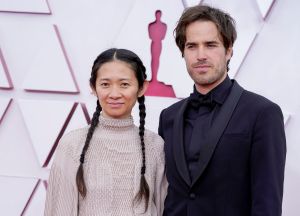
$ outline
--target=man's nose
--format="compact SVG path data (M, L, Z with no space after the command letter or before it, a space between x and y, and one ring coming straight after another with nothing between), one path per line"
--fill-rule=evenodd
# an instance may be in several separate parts
M206 60L207 58L207 53L205 48L201 47L200 46L197 50L197 60L202 61L202 60Z

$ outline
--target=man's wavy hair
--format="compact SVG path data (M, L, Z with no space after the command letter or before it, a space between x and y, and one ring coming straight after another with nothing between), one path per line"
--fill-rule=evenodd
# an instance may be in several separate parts
M232 47L237 37L237 34L235 24L235 20L227 13L219 9L215 8L205 5L199 5L190 7L185 10L181 16L174 31L175 40L177 45L182 53L182 58L184 55L184 49L186 41L186 29L188 25L196 21L209 21L213 22L216 26L220 36L221 41L222 41L226 51L231 47ZM229 69L229 60L227 63L227 72Z

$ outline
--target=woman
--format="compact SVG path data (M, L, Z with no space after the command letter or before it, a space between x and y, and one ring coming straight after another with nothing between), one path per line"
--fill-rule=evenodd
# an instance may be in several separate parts
M166 182L164 170L164 163L163 140L156 134L145 129L145 111L144 96L147 86L145 68L139 57L131 51L123 49L109 49L100 54L96 59L92 68L90 83L93 93L98 97L96 110L93 115L90 126L72 131L62 138L56 151L56 155L50 173L45 210L45 215L57 216L84 215L131 215L147 215L151 216L162 215L163 205L166 192ZM138 99L139 107L140 123L139 127L135 126L130 112Z

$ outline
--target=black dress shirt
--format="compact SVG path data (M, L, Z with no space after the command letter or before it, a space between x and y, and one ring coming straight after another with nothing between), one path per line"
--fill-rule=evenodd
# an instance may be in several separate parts
M185 154L191 179L193 182L194 176L197 172L197 163L199 158L200 146L206 142L208 132L213 122L214 118L220 107L221 107L228 95L232 86L232 83L228 76L227 76L224 81L217 86L208 93L204 95L198 92L195 87L193 92L190 96L188 105L185 111L184 120L184 144ZM202 138L199 140L195 140L195 133ZM199 130L195 131L193 130L196 126Z

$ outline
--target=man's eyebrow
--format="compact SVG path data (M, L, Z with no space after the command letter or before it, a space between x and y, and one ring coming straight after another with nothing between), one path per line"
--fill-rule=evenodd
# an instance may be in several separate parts
M187 42L186 41L185 46L188 45L196 45L198 43L192 42Z
M218 41L214 40L210 41L206 41L205 43L211 43L215 44L220 43Z

